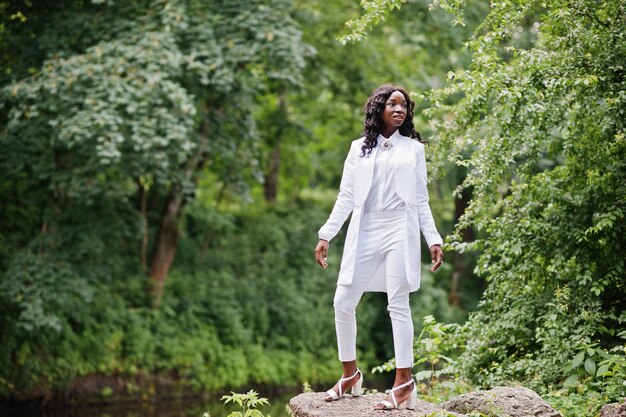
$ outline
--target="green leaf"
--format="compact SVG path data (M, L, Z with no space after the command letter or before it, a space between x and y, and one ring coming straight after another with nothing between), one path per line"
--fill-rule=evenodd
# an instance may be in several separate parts
M592 376L595 376L596 370L596 365L594 361L590 358L587 358L584 363L584 367L587 373Z
M601 357L606 359L609 358L609 355L605 350L601 349L595 349L595 352L599 354ZM613 330L612 328L611 330Z
M583 362L585 354L585 352L579 352L573 359L571 364L572 368L576 368L577 367Z
M576 385L578 380L578 375L576 374L572 374L574 375L571 375L565 380L563 385L567 387L572 387Z
M433 374L433 372L429 370L423 370L425 371L420 371L415 374L415 379L418 381L427 380L431 378Z
M448 389L453 390L457 387L455 383L451 381L445 381L441 383L441 386Z
M609 367L607 364L603 364L605 365L601 365L597 370L596 376L598 377L602 377L608 374L610 374Z

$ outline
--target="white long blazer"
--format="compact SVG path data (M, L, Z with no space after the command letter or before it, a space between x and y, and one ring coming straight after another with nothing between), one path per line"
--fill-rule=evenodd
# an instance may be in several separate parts
M395 192L404 201L406 213L405 219L404 252L406 273L409 283L410 291L417 291L420 286L420 241L419 230L421 230L429 247L435 244L442 244L442 240L436 228L430 208L427 186L427 175L424 145L417 140L401 135L396 131L394 135L394 152L392 156L395 163ZM375 157L379 147L373 148L370 155L361 157L361 147L364 141L363 137L352 142L350 149L345 161L339 192L330 216L318 233L319 238L329 241L334 238L351 212L352 218L348 228L337 285L349 285L352 281L355 265L359 261L357 250L362 209L372 183ZM366 291L387 292L384 278L385 264L383 263L369 282Z

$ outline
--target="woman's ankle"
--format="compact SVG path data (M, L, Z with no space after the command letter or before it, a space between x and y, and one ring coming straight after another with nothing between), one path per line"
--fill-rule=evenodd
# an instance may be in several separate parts
M395 379L394 383L394 387L405 383L411 380L413 376L412 375L411 368L397 368L396 371Z
M356 361L350 361L348 362L342 362L343 372L343 377L345 378L353 376L358 372L358 369Z

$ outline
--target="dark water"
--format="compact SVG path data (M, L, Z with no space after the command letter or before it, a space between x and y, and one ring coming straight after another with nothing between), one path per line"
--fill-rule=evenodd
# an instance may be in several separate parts
M207 398L192 397L184 399L151 401L140 402L140 401L111 404L40 407L36 405L24 406L13 406L9 407L0 403L0 417L202 417L205 412L209 412L211 417L225 417L233 411L242 411L236 406L223 404L218 394ZM268 399L270 405L258 408L265 416L278 417L289 417L286 407L290 399L302 392L302 387L296 388L282 388L277 392L254 388L259 393L259 397ZM367 387L382 391L393 383L393 374L369 374ZM324 391L329 387L313 386L314 391ZM237 392L244 393L250 388L237 390Z
M42 408L38 406L0 407L0 417L145 417L202 417L205 412L209 412L211 417L225 417L233 411L241 411L235 406L230 405L226 406L217 398L205 399L192 398L167 401L147 402L138 402L108 405L98 405ZM273 395L260 394L261 397L268 398L270 405L259 408L264 414L274 417L288 417L285 407L290 399L300 392L294 392L289 394Z

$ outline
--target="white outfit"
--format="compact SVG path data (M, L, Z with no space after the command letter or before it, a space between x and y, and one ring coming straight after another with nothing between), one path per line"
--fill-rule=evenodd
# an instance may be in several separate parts
M392 136L386 139L380 134L378 140L378 146L381 152L377 152L374 157L374 167L372 177L371 186L368 194L363 206L363 213L378 212L385 212L399 210L405 208L404 202L398 195L395 190L395 167L392 157L394 153L394 141L398 141Z
M339 194L328 220L318 232L319 238L330 241L336 234L351 212L352 216L345 244L334 302L336 327L340 362L356 360L356 326L355 309L364 291L382 291L388 293L388 307L392 323L397 368L411 367L413 363L413 326L409 304L409 293L419 288L420 278L419 262L420 250L419 229L421 229L429 246L443 243L436 229L428 201L424 146L417 141L401 135L396 131L388 140L379 135L378 144L369 156L360 156L364 137L354 141L345 162Z

